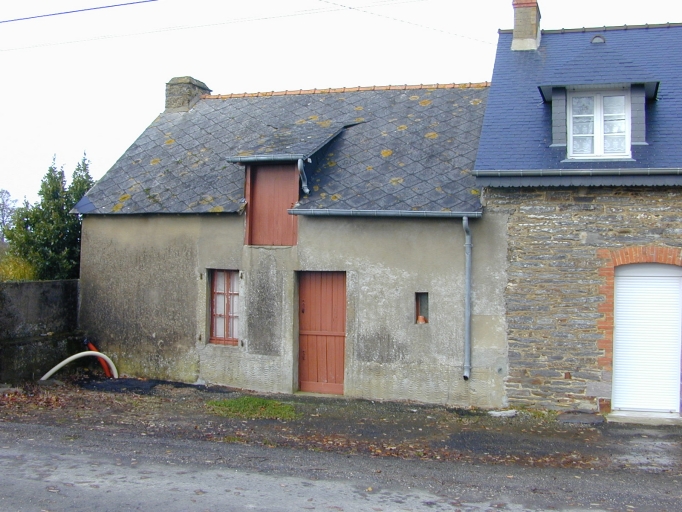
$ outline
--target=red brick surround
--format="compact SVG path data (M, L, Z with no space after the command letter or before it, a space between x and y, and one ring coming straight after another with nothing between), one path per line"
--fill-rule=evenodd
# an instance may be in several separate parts
M622 265L634 263L661 263L682 266L682 249L656 246L638 246L616 249L598 249L597 256L604 260L598 274L604 278L604 282L598 291L606 298L598 307L598 311L604 315L602 320L598 324L598 329L603 330L603 338L598 341L598 348L603 350L603 355L598 358L598 363L604 371L612 371L613 357L614 309L614 289L615 267Z

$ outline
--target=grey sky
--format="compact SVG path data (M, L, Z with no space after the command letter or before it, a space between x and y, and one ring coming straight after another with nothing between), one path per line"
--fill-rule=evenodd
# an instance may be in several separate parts
M9 190L13 198L36 201L40 180L54 157L69 175L85 151L92 162L92 176L99 179L163 108L165 83L172 77L189 75L205 82L216 93L245 92L369 85L477 82L491 80L498 29L513 27L512 0L193 0L160 0L144 4L0 24L0 92L3 102L0 129L0 187ZM540 0L543 28L549 29L649 23L682 22L682 2L655 0ZM0 3L0 20L113 4L130 0L27 0Z

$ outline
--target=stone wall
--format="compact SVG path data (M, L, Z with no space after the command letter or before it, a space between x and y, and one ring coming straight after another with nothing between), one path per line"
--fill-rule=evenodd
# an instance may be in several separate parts
M36 336L50 332L61 332L72 331L77 328L78 294L78 280L62 280L58 281L6 282L0 283L0 339Z
M669 250L682 247L682 189L660 187L656 188L636 188L486 189L485 194L486 212L507 214L508 263L505 299L508 325L509 367L506 390L510 405L557 409L608 410L611 394L611 337L613 326L613 267L618 264L653 261L676 264L670 256L679 252ZM622 261L614 261L621 254L629 255Z
M0 382L17 383L26 380L34 380L39 378L59 362L82 349L82 336L74 332L77 327L78 297L78 280L63 280L61 281L44 281L0 283Z

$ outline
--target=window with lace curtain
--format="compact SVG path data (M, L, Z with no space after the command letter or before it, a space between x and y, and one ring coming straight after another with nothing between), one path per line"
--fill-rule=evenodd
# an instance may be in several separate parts
M631 158L630 139L630 95L626 90L589 92L580 90L569 93L567 102L568 112L568 157L573 159L608 158Z
M211 325L210 342L215 344L232 345L237 345L239 337L239 318L238 314L239 296L239 272L234 270L211 270Z

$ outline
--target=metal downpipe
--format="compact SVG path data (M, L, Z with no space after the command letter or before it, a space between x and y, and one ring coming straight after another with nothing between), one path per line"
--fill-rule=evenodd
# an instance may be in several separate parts
M305 171L304 164L304 160L302 159L298 159L297 164L298 169L300 176L301 183L303 192L306 194L310 193L307 182L307 177Z
M472 240L468 222L468 217L462 217L462 223L465 234L465 312L464 335L464 363L463 380L469 380L471 371L471 278L472 256Z

